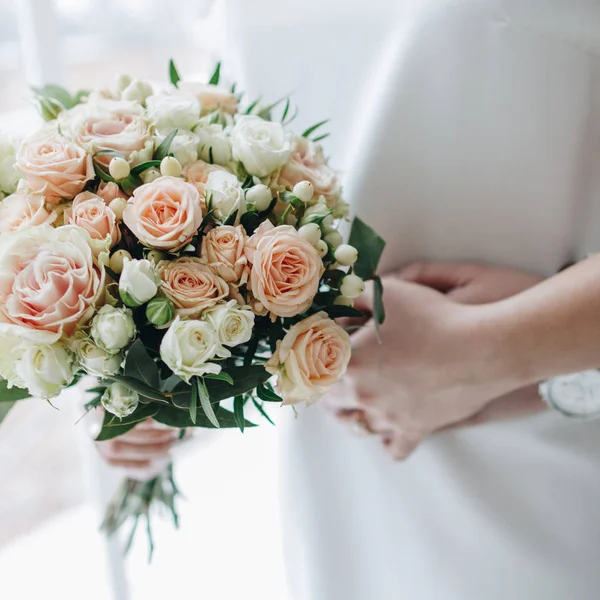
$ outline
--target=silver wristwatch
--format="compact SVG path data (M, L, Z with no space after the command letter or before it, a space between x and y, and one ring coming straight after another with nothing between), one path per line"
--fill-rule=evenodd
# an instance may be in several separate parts
M539 393L543 400L551 407L568 417L582 419L591 419L600 418L600 370L595 369L551 378L539 384Z

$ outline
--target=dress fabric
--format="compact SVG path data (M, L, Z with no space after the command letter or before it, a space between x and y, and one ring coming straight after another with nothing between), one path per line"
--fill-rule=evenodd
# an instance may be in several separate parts
M416 259L461 260L516 267L549 276L568 261L600 249L600 3L596 0L424 0L411 5L401 2L336 2L330 12L312 0L305 3L234 0L226 3L232 61L249 90L271 96L294 90L303 125L331 116L332 137L327 146L343 175L352 208L388 240L382 268L389 271ZM600 597L600 422L573 422L552 413L431 436L405 463L392 463L374 439L353 438L317 404L283 429L285 544L294 600L595 600Z

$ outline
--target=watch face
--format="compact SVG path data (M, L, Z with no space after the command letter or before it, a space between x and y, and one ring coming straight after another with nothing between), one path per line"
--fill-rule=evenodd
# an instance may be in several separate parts
M555 377L545 382L541 387L542 394L549 404L564 414L571 417L591 419L600 417L600 370L591 370L584 372Z

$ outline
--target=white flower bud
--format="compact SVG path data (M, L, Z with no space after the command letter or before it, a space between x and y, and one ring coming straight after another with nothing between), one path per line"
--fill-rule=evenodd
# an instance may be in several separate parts
M119 283L119 290L121 298L127 306L136 307L145 303L157 295L160 279L156 273L154 264L149 260L145 259L143 260L125 260Z
M127 206L127 200L121 197L117 197L112 200L109 204L109 208L113 211L118 221L122 221L124 211Z
M134 101L140 104L145 104L147 98L153 94L152 86L148 83L134 78L121 92L121 100Z
M293 193L298 199L307 204L312 200L314 193L314 188L311 182L307 181L301 181L293 187Z
M364 282L361 278L354 274L347 274L343 279L340 287L340 291L342 295L352 299L354 299L358 297L364 292L365 286Z
M356 248L350 245L346 244L340 244L336 249L334 255L335 258L338 263L343 266L351 266L355 263L358 258L358 252Z
M320 258L324 258L327 254L329 249L327 244L324 240L320 239L315 245L315 247L320 257Z
M114 96L120 97L121 93L131 84L132 80L131 76L126 74L117 74L114 79L111 90Z
M144 184L151 183L157 179L162 176L160 170L152 167L141 173L141 177Z
M132 255L126 250L121 249L114 252L110 258L109 263L109 267L114 273L119 274L122 272L124 264L125 259L132 260Z
M326 234L324 238L327 243L335 249L343 243L343 239L339 232L334 230Z
M273 199L273 195L270 189L266 185L260 184L254 186L247 190L246 195L246 202L257 211L261 212L268 209Z
M146 258L152 262L156 265L161 261L167 259L167 254L158 250L153 249L155 250L150 250L147 254Z
M298 232L300 236L314 246L320 241L321 237L321 230L319 226L315 223L308 223L308 224L301 226Z
M109 166L109 173L115 180L119 180L126 179L130 174L131 169L129 163L123 158L116 156L111 159Z
M132 316L131 310L124 308L116 308L109 305L103 305L93 318L90 332L92 338L98 347L110 353L116 353L123 349L134 339L136 332L136 328Z
M339 295L334 299L333 303L334 305L343 306L353 307L354 305L354 300L351 298L347 297L343 295Z
M160 172L163 176L180 177L182 174L182 167L179 161L175 157L167 156L162 159L160 166Z
M137 392L118 382L114 382L105 391L101 399L102 405L106 411L120 418L128 416L134 412L138 406L139 402L139 396Z

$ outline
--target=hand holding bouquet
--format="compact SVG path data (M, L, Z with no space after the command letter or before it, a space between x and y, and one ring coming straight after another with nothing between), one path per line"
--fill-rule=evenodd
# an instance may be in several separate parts
M6 151L0 181L9 181L0 209L0 335L1 417L16 400L30 396L51 399L86 373L99 379L87 408L104 407L104 420L98 441L120 436L148 418L182 430L195 427L253 427L243 414L249 402L268 419L263 403L313 403L343 376L350 358L350 338L334 318L363 315L351 306L369 278L375 280L374 320L382 322L381 283L375 272L384 243L365 223L354 220L349 244L344 244L338 228L348 211L336 173L330 168L319 144L321 122L298 136L289 130L289 100L265 107L256 102L242 109L241 96L220 88L218 66L209 84L183 83L171 62L171 87L161 90L129 77L119 77L111 89L71 95L55 85L36 90L46 126L24 139L16 155ZM170 469L150 482L126 482L125 493L107 515L106 528L113 532L130 516L148 515L150 504L162 501L173 513L176 490Z

